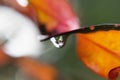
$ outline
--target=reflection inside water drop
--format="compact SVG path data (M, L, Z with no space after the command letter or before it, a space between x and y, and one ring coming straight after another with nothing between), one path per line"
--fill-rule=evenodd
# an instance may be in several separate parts
M64 36L56 36L58 37L54 37L50 38L50 40L56 48L61 48L65 45L66 39L68 37Z

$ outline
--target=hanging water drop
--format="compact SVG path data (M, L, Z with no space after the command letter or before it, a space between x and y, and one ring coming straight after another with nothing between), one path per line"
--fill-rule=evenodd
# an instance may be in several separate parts
M50 38L50 40L56 48L61 48L65 45L67 37L66 35L64 36L59 36Z

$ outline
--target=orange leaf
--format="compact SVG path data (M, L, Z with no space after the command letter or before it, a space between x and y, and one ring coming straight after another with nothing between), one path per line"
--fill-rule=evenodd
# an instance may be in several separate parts
M119 67L120 65L120 36L119 38L120 31L115 30L112 30L108 31L100 31L92 33L86 34L77 34L77 50L79 58L81 59L84 64L96 73L106 78L108 78L108 74L109 74L109 78L111 73L112 75L113 71L116 72L117 72L118 69L120 71L117 67ZM110 72L112 69L116 69L114 70L110 73ZM113 79L116 75L114 76L113 74ZM114 78L113 80L115 80Z
M74 15L70 7L66 2L65 0L39 0L33 1L35 0L29 0L30 3L37 9L44 12L46 14L50 16L51 16L57 20L62 21L60 22L64 22L65 19L65 21L71 18L73 18Z
M74 30L79 28L79 22L73 12L71 8L67 2L66 0L29 0L29 2L34 8L37 12L38 18L41 24L42 23L46 25L45 28L47 32L51 32L54 36L54 34L58 34L69 31Z

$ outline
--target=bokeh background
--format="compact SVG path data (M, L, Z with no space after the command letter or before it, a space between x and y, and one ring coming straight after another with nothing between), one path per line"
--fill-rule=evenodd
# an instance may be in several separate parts
M54 65L60 72L61 74L65 76L67 80L106 80L102 78L94 73L86 67L83 64L78 58L75 49L75 35L73 34L68 38L67 43L62 49L58 49L54 47L50 41L45 42L43 43L47 46L44 48L46 48L45 52L42 53L45 53L36 60L47 62ZM81 25L82 27L99 24L108 23L120 23L120 0L68 0L72 8L73 8L76 13L76 14L80 20ZM15 80L15 75L18 71L18 69L12 65L10 64L9 64L0 69L0 80ZM19 76L21 76L20 73ZM21 80L23 80L22 78Z

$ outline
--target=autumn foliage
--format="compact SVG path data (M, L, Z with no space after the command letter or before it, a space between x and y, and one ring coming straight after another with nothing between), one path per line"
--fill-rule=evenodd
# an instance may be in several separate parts
M120 34L120 31L111 30L109 31L100 31L92 33L86 34L77 34L76 39L77 37L77 41L76 43L78 56L80 59L86 66L99 75L106 78L110 78L110 80L115 80L118 75L118 74L120 70L119 68L120 64L120 37L118 37L118 34Z

